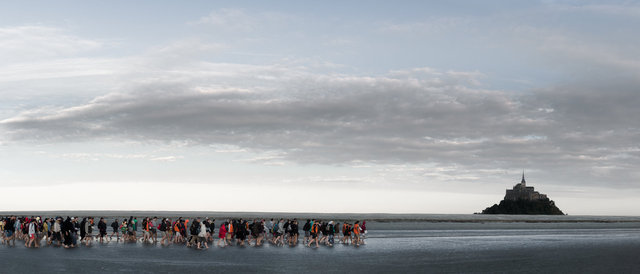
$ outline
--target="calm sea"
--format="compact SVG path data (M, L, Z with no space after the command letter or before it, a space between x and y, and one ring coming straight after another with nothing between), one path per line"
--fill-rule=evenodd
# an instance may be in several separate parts
M287 216L303 219L314 216L327 220L366 219L369 232L365 245L359 247L339 245L332 247L308 248L301 245L294 247L232 247L195 250L180 246L166 246L137 243L125 244L121 243L95 244L91 247L68 249L49 247L29 249L19 245L15 247L0 246L0 273L96 273L130 272L135 273L214 272L278 272L299 273L303 272L448 273L640 273L640 217L582 216L507 216L461 215L320 214L184 212L55 212L41 215L113 217L146 216L197 216L221 219L229 217L253 218L257 217L278 218Z

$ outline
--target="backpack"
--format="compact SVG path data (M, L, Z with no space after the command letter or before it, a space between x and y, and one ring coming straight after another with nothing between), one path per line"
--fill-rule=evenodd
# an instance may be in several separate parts
M157 228L161 231L164 231L162 232L166 231L166 224L164 221L160 223Z

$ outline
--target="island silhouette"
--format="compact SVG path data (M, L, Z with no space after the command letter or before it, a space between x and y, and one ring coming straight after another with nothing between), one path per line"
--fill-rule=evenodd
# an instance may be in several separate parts
M487 208L482 211L482 214L520 214L543 215L564 215L564 213L556 206L554 202L548 198L546 194L542 194L534 190L534 187L526 185L525 175L523 170L521 182L517 184L511 189L507 189L504 199L499 203Z

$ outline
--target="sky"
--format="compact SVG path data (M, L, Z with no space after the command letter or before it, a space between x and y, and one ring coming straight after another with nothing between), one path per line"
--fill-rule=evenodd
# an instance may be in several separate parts
M640 4L628 1L117 1L19 1L4 3L0 13L0 186L0 210L169 210L471 214L501 201L507 189L519 182L524 170L528 185L549 196L561 210L571 215L640 215L640 71Z

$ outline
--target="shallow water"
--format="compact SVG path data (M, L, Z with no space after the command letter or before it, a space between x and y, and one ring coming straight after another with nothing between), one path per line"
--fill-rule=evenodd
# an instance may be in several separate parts
M308 248L301 245L294 247L240 247L212 248L200 251L180 246L164 246L138 243L134 244L112 243L69 249L51 247L29 249L19 245L15 247L0 246L0 273L79 272L112 273L117 272L156 273L191 271L204 272L229 272L344 272L449 273L468 272L485 273L508 272L531 273L537 272L572 273L638 273L640 269L640 227L636 224L618 224L584 223L558 224L500 223L496 224L468 223L438 223L408 222L404 223L371 223L366 245L359 247L339 245L332 247Z

